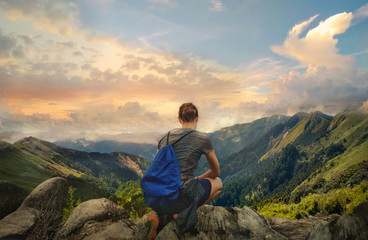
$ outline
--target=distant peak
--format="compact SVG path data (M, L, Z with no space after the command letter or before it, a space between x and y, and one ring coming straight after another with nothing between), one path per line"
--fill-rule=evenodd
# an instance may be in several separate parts
M319 111L314 111L316 112L311 112L310 115L310 119L316 119L323 118L328 120L332 120L333 118L333 116L328 115Z
M37 138L30 136L31 137L26 137L20 140L13 144L16 145L23 145L28 147L33 146L38 146L39 148L43 148L44 150L49 149L54 149L54 150L58 148L58 146L54 144L47 141L41 140Z
M16 144L21 144L29 142L40 142L40 140L34 137L30 136L28 137L26 137L17 141L17 142L14 143Z
M304 112L299 112L295 114L292 116L303 117L304 117L308 115L308 113Z

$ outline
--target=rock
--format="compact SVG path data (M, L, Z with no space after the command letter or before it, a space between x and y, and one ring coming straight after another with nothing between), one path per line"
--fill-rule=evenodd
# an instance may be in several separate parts
M36 215L37 216L36 212L32 211L30 210L32 209L25 209L17 211L16 211L7 216L3 219L0 222L0 239L24 239L29 235L36 225L37 219Z
M22 188L11 182L4 180L0 180L0 200L1 198L0 205L0 219L1 219L11 213L18 209L19 205L20 206L27 195L25 190Z
M175 221L172 221L159 232L157 239L173 240L188 239L263 239L287 239L283 236L271 229L266 219L254 211L247 207L242 208L230 208L207 206L207 205L199 208L197 213L198 219L195 232L191 233L181 234L178 229ZM140 219L135 221L127 218L125 214L119 215L120 219L112 219L111 216L115 214L114 211L123 212L122 208L106 199L102 198L88 201L76 207L64 225L57 234L56 239L67 239L74 240L81 239L96 240L145 239L148 228L147 221L150 215L154 214L154 212L148 213Z
M28 237L35 239L43 237L52 237L53 233L60 224L62 220L62 211L64 204L64 200L68 191L68 183L64 178L56 177L47 180L35 188L26 198L18 209L4 218L0 222L0 239L24 239Z
M319 215L313 216L306 219L293 220L275 217L268 218L268 220L272 228L276 231L285 236L290 240L306 239L312 230L320 223L327 223L333 220L336 220L340 215L335 214L330 216Z
M252 239L286 239L286 238L272 229L271 228L267 220L261 215L247 207L241 208L228 208L205 205L199 208L197 214L197 221L195 231L191 233L181 234L174 221L171 222L158 234L157 239L194 239Z
M321 223L317 225L309 235L308 240L312 240L313 239L318 240L316 239L325 240L329 239L332 240L332 236L330 232L329 227L330 223Z
M368 200L360 204L356 207L355 208L353 212L353 214L354 214L362 218L364 221L367 227L368 225Z
M344 214L336 220L330 222L317 225L309 235L308 240L337 240L350 239L363 240L368 239L368 225L366 224L366 220L368 213L367 201L356 207L353 214Z
M91 238L102 235L107 236L106 232L112 232L116 231L116 226L131 225L133 224L128 221L124 222L116 223L108 227L108 222L115 222L127 218L128 216L124 209L120 206L116 204L105 198L98 199L93 199L82 203L75 208L65 223L56 235L56 239L77 239L76 236L80 236L83 231L83 239L87 236ZM105 239L104 237L99 239ZM105 234L102 234L103 231ZM107 223L103 222L107 221Z
M80 235L84 236L83 239L88 240L120 240L133 239L137 239L136 234L135 228L131 226L133 226L131 221L126 219L127 220L120 220L120 221L109 224L104 228L98 232L88 235L83 231L82 230ZM91 228L96 228L97 224L92 224L91 222ZM81 238L77 238L75 239L79 239Z
M62 210L64 205L65 199L67 195L68 191L68 184L67 180L61 177L56 177L47 180L42 183L35 188L26 198L23 202L20 208L33 208L39 210L43 210L44 207L55 209Z

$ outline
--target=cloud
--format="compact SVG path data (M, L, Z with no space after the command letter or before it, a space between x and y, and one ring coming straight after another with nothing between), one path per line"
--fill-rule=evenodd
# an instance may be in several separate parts
M299 111L310 111L319 110L333 114L352 105L361 107L368 94L367 71L355 69L353 55L347 56L340 55L336 47L338 34L342 34L349 28L352 17L351 13L341 13L320 22L318 26L308 30L311 23L317 19L318 15L292 27L282 46L276 46L272 48L274 52L298 60L298 64L286 64L274 57L266 57L257 59L252 63L234 69L201 60L192 55L181 55L153 49L149 45L150 41L161 41L161 36L169 37L180 30L179 26L167 22L165 26L169 31L152 31L163 34L154 34L141 40L146 41L148 48L128 44L110 36L102 35L87 29L78 30L78 21L74 19L77 9L68 1L45 1L43 6L32 6L29 12L25 11L26 7L16 1L2 1L0 6L3 11L8 9L8 18L31 22L35 29L29 29L29 35L16 33L8 29L0 30L0 125L3 133L0 137L14 139L20 136L32 135L47 140L56 140L68 138L97 138L134 132L164 132L174 127L180 127L177 120L177 110L182 102L192 101L199 107L200 115L199 130L208 132L237 123L246 122L275 114L293 114ZM73 26L75 31L63 35L49 34L50 28L40 28L42 22L47 22L57 30L64 25ZM43 11L56 11L55 17L49 13L40 13L42 20L37 20L34 16ZM163 5L172 3L172 1L150 1L151 4ZM220 10L224 9L220 1L212 1L213 6Z
M0 2L0 9L3 14L10 20L15 21L19 19L23 19L30 22L34 25L36 29L40 29L44 30L48 32L57 32L64 36L70 35L72 32L72 22L74 24L76 7L72 2L65 0L59 0L55 1L49 0L37 0L33 1L21 0L15 1L9 0L5 0Z
M66 138L107 135L114 135L125 132L154 132L158 129L166 131L177 125L177 108L182 102L195 101L200 105L209 101L221 99L221 106L233 103L233 95L242 99L241 95L233 92L246 91L238 85L240 81L235 74L227 73L191 57L173 55L156 50L149 50L123 44L113 38L94 34L79 36L69 35L56 38L38 31L36 35L25 35L0 32L0 39L5 61L0 62L0 104L5 112L0 117L3 133L14 141L16 137L30 135L48 140L56 140ZM218 125L203 124L202 130L206 131ZM16 48L24 52L18 52L19 59L11 61L15 56Z
M69 139L86 138L91 139L105 135L110 135L110 140L113 135L118 135L122 133L135 133L139 134L147 132L152 132L152 125L163 129L167 128L168 122L167 118L154 111L150 111L137 102L129 102L120 106L115 106L111 104L98 105L94 104L84 104L82 108L70 114L70 119L55 119L49 114L34 113L30 115L19 113L3 113L0 118L0 123L3 130L0 136L1 140L15 141L22 137L29 136L37 137L51 141L63 139Z
M208 2L212 5L211 6L209 9L210 11L214 11L221 12L223 10L223 6L221 1L219 0L211 0Z
M317 17L317 15L312 17L308 20L294 26L287 37L282 46L275 46L271 47L272 51L278 54L293 58L297 60L305 66L309 66L313 65L318 66L323 66L331 68L344 68L347 66L352 66L354 63L354 59L350 56L344 56L339 54L336 46L338 41L335 37L336 35L344 33L349 27L354 14L343 12L330 17L324 21L321 21L318 26L308 31L304 38L299 36L305 28Z
M346 56L339 54L336 45L338 40L334 38L336 35L344 33L349 27L353 17L352 13L341 13L330 17L325 20L320 22L318 26L308 31L305 37L300 37L301 34L317 16L313 16L308 20L294 26L290 31L288 36L284 42L283 46L275 46L271 49L276 53L293 58L297 60L306 67L306 71L292 71L282 74L275 80L271 82L270 86L274 91L268 94L266 103L269 113L278 113L292 114L299 111L303 111L308 112L317 110L332 114L336 113L352 107L356 109L366 98L368 94L368 84L366 80L368 76L368 72L354 68L354 59L350 56Z
M78 125L82 125L84 124L90 127L108 126L111 128L116 128L120 130L120 132L127 132L134 131L138 132L154 125L158 126L163 125L166 123L165 119L161 117L158 113L153 111L149 111L143 106L137 102L127 102L126 104L119 106L115 106L111 104L97 105L86 104L82 110L70 114L72 122Z
M174 1L170 0L147 0L149 4L149 8L156 10L164 11L167 7L171 8L175 8L177 5Z
M15 36L9 35L11 36L3 35L3 34L0 28L0 59L3 58L7 58L11 56L12 55L11 52L17 45L17 40Z
M303 74L293 71L282 75L276 80L271 83L274 92L269 94L267 104L275 111L291 114L300 111L308 112L317 110L332 114L342 111L352 104L360 103L365 100L368 93L368 84L363 80L368 75L360 76L356 71L347 73L342 70L330 71L326 68L321 67L317 68L310 68Z
M358 109L360 112L368 114L368 100L364 102L363 102L362 106Z
M366 4L354 12L354 18L367 18L368 16L368 4Z

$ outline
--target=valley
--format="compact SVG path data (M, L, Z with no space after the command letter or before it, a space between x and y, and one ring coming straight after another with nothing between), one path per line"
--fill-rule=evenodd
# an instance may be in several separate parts
M264 118L248 123L231 126L209 134L219 160L224 187L221 194L211 204L225 207L244 206L251 206L268 217L303 218L320 213L326 214L351 212L355 206L368 198L368 116L354 112L342 112L332 117L320 112L298 113L292 116L275 116ZM139 186L140 178L148 167L153 155L154 145L111 142L83 142L63 142L64 147L29 136L12 144L5 142L0 142L0 159L1 163L0 178L11 181L24 188L29 192L38 184L51 177L60 176L67 178L71 185L73 199L83 201L93 198L107 197L131 209L131 216L139 217L147 210L144 205L143 196ZM205 159L201 159L197 174L206 170L207 166ZM95 152L96 148L118 150L111 153ZM82 151L66 147L79 146L89 151ZM118 151L130 148L136 155Z

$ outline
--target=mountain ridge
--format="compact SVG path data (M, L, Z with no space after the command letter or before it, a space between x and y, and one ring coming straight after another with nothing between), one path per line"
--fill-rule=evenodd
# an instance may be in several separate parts
M129 180L135 180L139 179L148 167L150 161L144 158L121 152L107 153L98 153L96 152L88 153L72 149L64 148L55 144L32 137L27 137L17 141L13 144L7 143L2 143L2 147L0 151L2 170L0 170L1 179L6 179L14 182L28 189L30 189L46 179L55 175L67 177L72 176L85 179L87 181L92 181L113 193L117 189L120 184ZM35 179L27 184L27 177Z
M248 123L236 124L232 126L226 127L214 132L208 134L211 140L216 151L217 158L221 158L230 155L239 151L244 147L254 142L261 137L274 126L286 121L291 117L280 115L273 115L275 116L261 118L254 121ZM225 145L224 142L228 142Z
M361 181L368 180L368 170L363 166L368 154L368 117L364 114L353 112L344 112L337 114L333 117L320 112L308 113L299 113L291 117L286 123L275 126L257 142L249 145L237 153L220 160L220 164L225 184L223 191L215 203L224 206L248 205L277 194L285 195L287 201L298 201L309 194L324 194L322 189L326 186L336 186L331 190L345 186L349 179L345 180L339 185L333 183L338 180L335 176L342 176L356 179L349 182L359 185ZM357 169L359 176L350 173L352 169Z
M85 152L97 152L104 153L119 152L123 152L153 160L157 150L157 146L153 144L143 143L128 142L124 142L112 140L107 140L93 141L82 138L73 141L71 140L57 141L53 143L66 148L69 148Z

